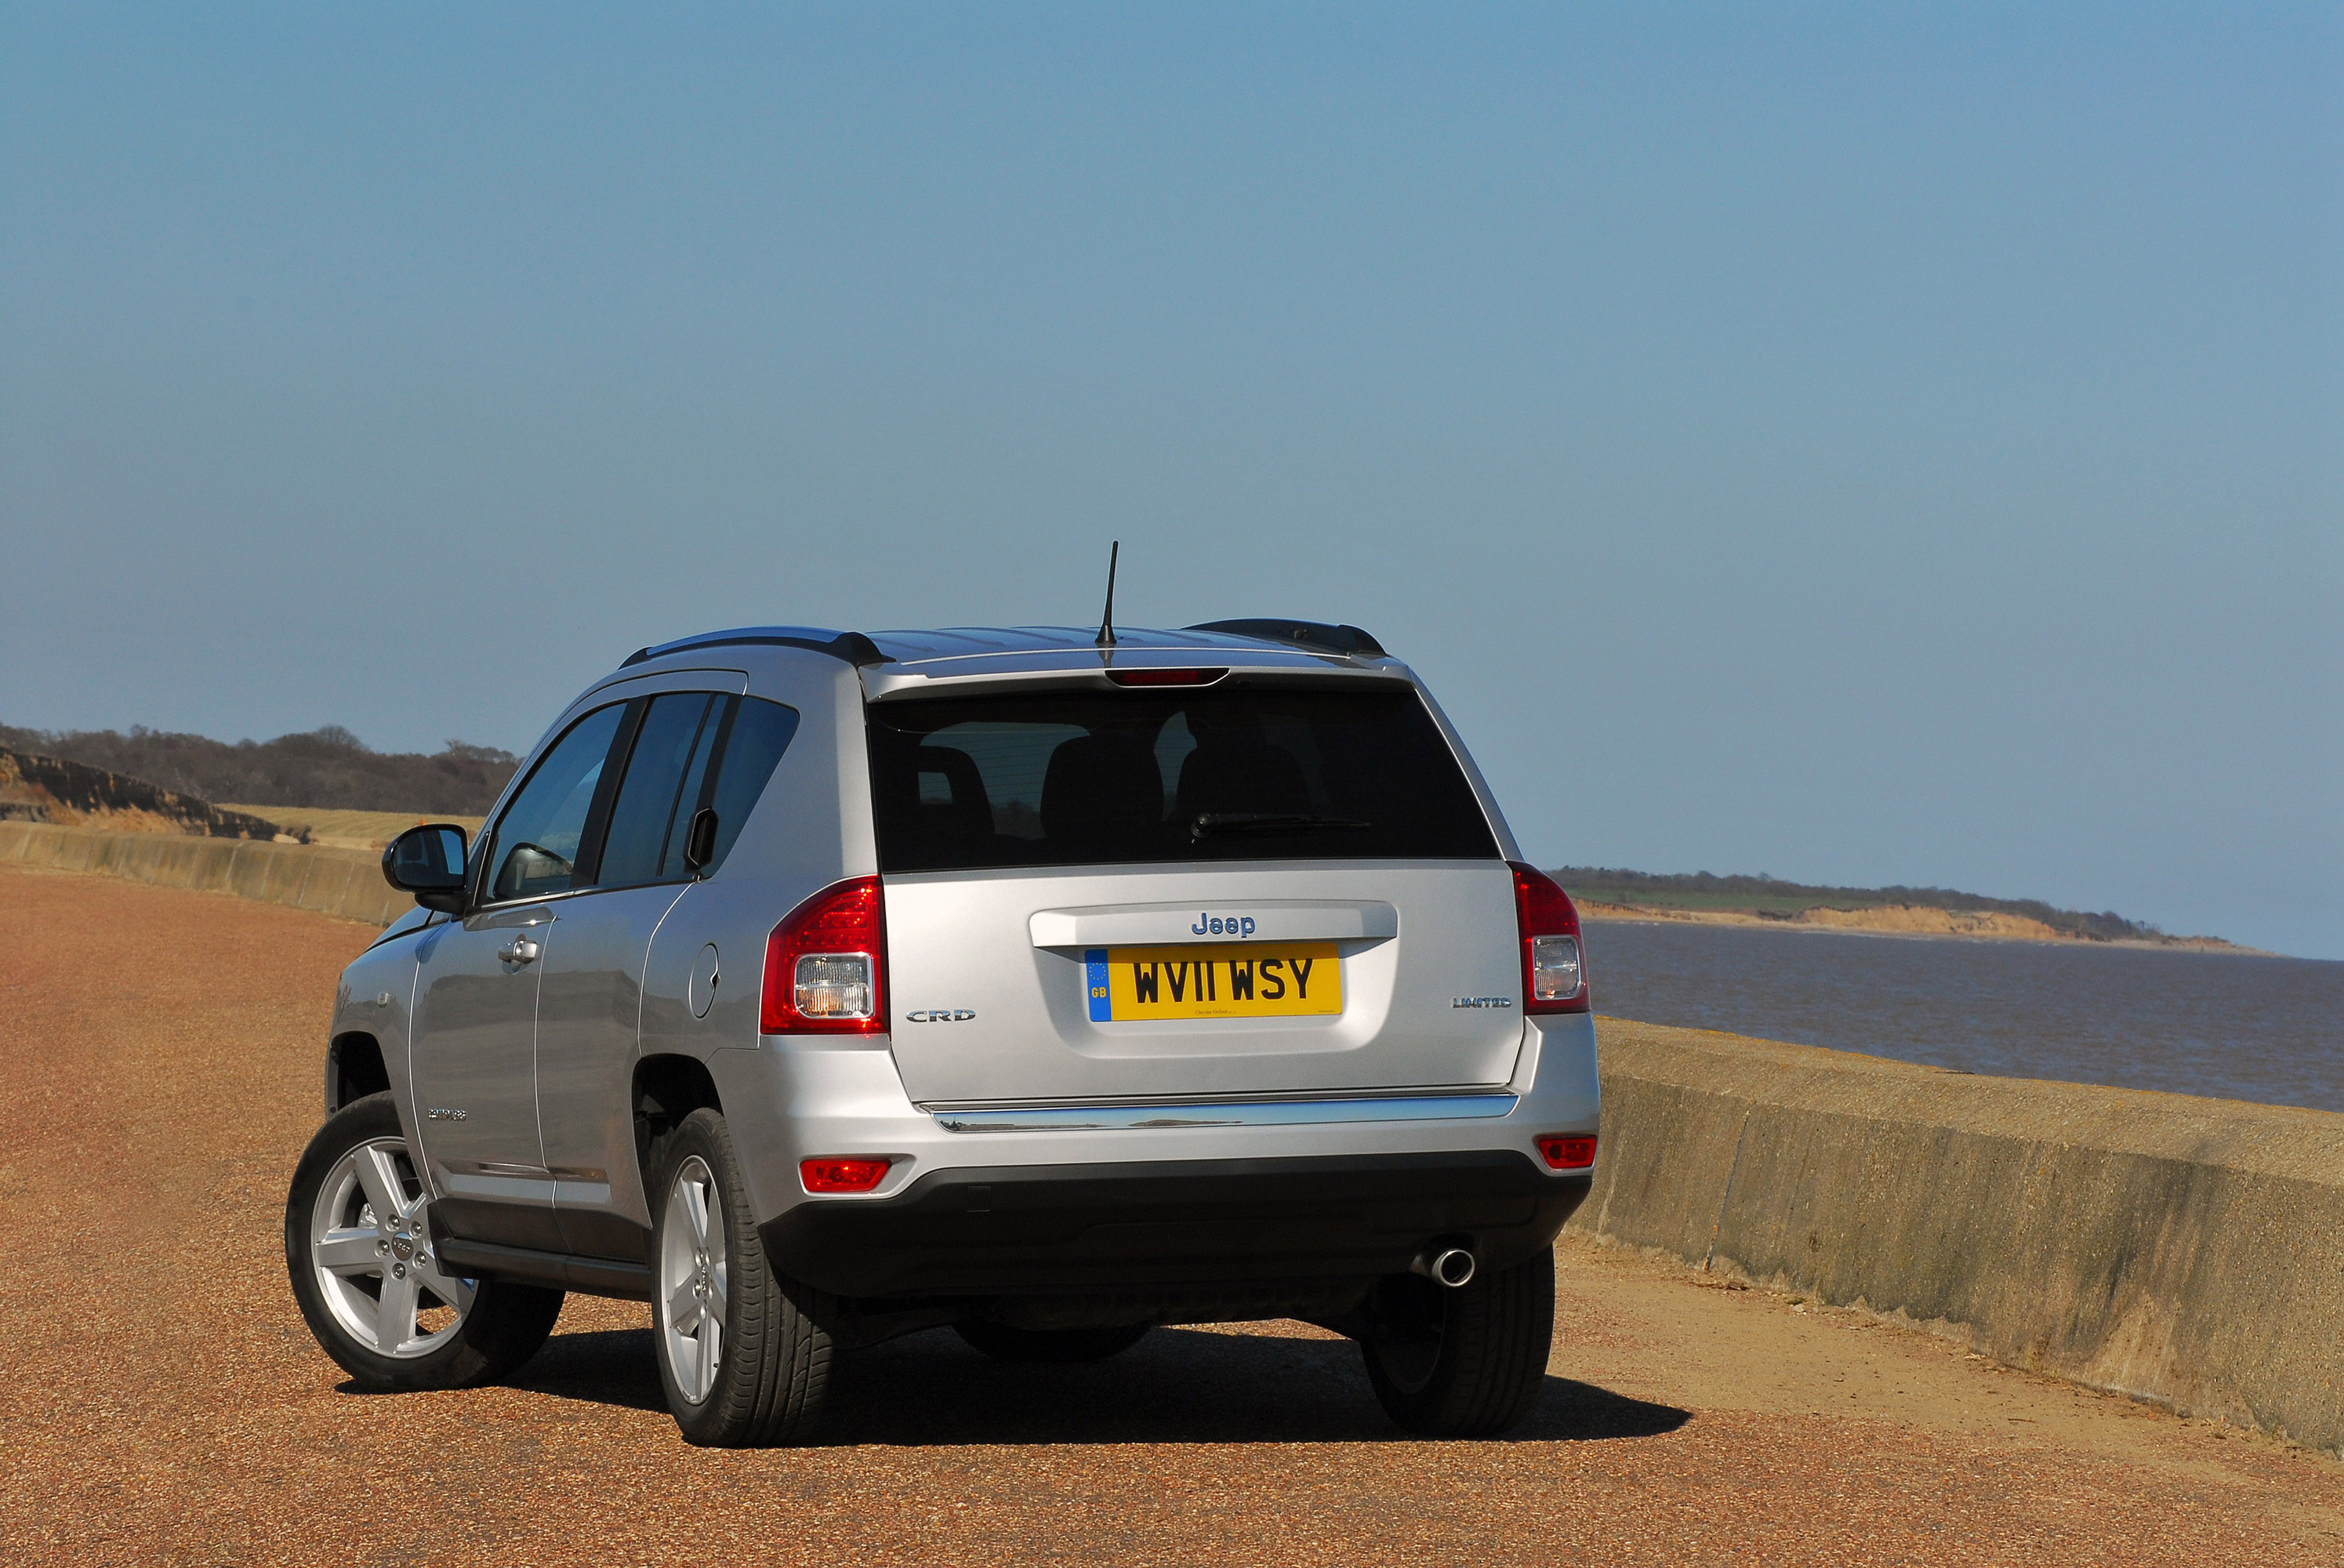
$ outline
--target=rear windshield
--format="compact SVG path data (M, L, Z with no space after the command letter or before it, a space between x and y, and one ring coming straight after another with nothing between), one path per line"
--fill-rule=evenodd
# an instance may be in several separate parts
M1495 858L1493 835L1450 749L1413 690L1219 686L1188 692L1039 693L877 704L867 710L882 869L893 873L980 867L1308 858Z

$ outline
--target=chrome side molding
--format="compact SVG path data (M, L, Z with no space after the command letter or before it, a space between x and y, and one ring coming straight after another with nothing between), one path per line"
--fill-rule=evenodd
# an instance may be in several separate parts
M938 1110L930 1112L940 1126L952 1132L984 1133L1298 1125L1326 1123L1496 1118L1510 1114L1520 1098L1511 1093L1310 1100Z

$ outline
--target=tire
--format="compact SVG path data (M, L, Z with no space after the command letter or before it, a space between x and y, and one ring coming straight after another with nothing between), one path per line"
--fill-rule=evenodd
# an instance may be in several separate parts
M327 1120L298 1163L286 1206L284 1234L288 1277L301 1313L322 1349L361 1386L377 1391L420 1391L476 1386L505 1378L536 1352L551 1330L562 1305L562 1291L493 1280L474 1280L443 1273L431 1254L429 1202L389 1092L359 1098Z
M957 1333L970 1345L988 1356L1006 1362L1069 1364L1104 1361L1127 1350L1150 1332L1151 1325L1035 1330L979 1320L955 1324Z
M1406 1431L1434 1437L1489 1437L1506 1432L1527 1417L1541 1390L1551 1345L1554 1295L1552 1254L1543 1249L1532 1258L1452 1290L1415 1275L1393 1277L1379 1287L1381 1315L1399 1330L1392 1336L1361 1343L1366 1368L1377 1398L1391 1419Z
M830 1299L772 1270L753 1222L740 1168L722 1116L704 1108L683 1118L667 1140L654 1199L654 1340L663 1390L682 1436L699 1447L750 1447L808 1442L821 1419L834 1350Z

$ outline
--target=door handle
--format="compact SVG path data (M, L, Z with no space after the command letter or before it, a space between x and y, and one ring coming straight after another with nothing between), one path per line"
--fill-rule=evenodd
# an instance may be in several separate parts
M540 944L526 936L519 936L509 946L499 950L497 956L506 964L523 965L535 961L540 956L541 949Z

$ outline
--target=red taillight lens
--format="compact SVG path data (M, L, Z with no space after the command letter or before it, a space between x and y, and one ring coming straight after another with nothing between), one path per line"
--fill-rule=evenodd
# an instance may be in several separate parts
M875 1189L884 1178L892 1163L888 1158L811 1158L801 1161L802 1183L808 1193L865 1192Z
M1105 673L1111 683L1127 687L1196 686L1213 683L1227 673L1227 668L1142 668L1137 669L1110 670Z
M868 875L838 883L809 898L772 931L768 940L761 1010L761 1030L765 1033L883 1033L886 1028L883 904L879 878Z
M1535 1014L1585 1012L1590 1005L1577 911L1566 892L1544 874L1523 863L1508 863L1513 873L1523 971L1525 1012Z
M1596 1158L1598 1138L1591 1135L1541 1135L1535 1140L1541 1155L1550 1168L1559 1170L1582 1169L1592 1166Z

